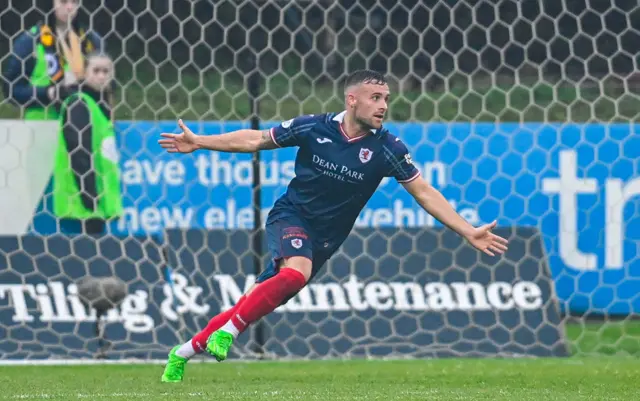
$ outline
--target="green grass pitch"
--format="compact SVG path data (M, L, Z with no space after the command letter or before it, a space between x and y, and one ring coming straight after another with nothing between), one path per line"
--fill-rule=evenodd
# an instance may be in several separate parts
M128 400L345 400L573 400L638 400L637 384L640 379L640 321L622 321L605 323L565 324L568 343L573 354L587 353L595 356L583 357L524 359L458 359L387 361L376 360L287 362L255 362L193 363L187 366L185 382L177 384L160 384L163 366L159 364L137 365L29 366L0 366L0 400Z
M177 384L163 384L159 382L162 365L41 366L0 366L0 400L111 400L115 401L146 400L421 400L630 400L638 398L637 384L640 377L640 361L630 358L611 357L583 358L572 357L557 359L453 359L398 361L341 361L273 362L204 364L199 363L188 366L185 382Z

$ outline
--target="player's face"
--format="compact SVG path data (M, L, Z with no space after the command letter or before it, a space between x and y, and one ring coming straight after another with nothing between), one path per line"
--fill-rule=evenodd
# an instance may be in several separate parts
M99 57L94 57L89 60L86 71L85 80L88 85L97 91L105 89L111 82L113 75L113 64L110 58L98 56Z
M388 85L383 85L366 83L357 86L348 100L353 106L355 120L365 129L373 128L376 129L381 128L383 120L388 108L388 102L390 94Z
M79 0L54 0L54 10L56 18L58 22L63 24L67 24L73 20L76 16L79 5Z

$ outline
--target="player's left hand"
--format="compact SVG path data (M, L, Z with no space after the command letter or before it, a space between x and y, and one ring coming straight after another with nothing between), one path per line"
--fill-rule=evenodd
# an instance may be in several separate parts
M491 230L497 226L497 221L493 221L493 222L473 229L469 234L465 236L466 240L477 249L491 256L495 256L497 254L503 254L507 249L508 240L492 233Z

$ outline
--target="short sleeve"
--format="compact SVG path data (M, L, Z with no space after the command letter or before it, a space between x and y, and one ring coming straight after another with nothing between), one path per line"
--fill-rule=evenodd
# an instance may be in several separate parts
M409 151L402 141L398 138L391 136L392 139L390 145L385 147L386 160L388 164L388 172L387 176L395 178L399 183L407 183L414 180L420 176L420 172L414 165Z
M285 121L271 129L270 134L273 141L278 147L287 147L300 146L305 135L311 130L318 120L318 117L313 115L304 115L306 116L301 116Z

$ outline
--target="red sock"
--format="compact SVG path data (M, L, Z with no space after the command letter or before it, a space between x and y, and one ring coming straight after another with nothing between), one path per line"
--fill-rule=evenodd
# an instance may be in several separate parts
M199 353L203 352L205 349L207 340L212 333L224 325L233 315L238 309L241 304L245 301L247 297L243 295L234 306L226 311L220 313L211 319L205 328L198 333L192 338L191 343L194 350Z
M287 298L298 293L306 285L306 280L303 274L298 271L291 268L282 268L275 276L263 282L254 289L232 315L230 319L233 324L241 333L251 324L274 310Z

